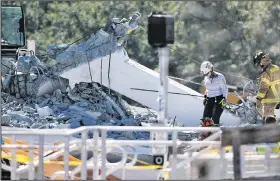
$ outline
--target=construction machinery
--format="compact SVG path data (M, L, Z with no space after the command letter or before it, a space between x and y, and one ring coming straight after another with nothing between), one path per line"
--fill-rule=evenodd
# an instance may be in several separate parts
M35 41L31 40L26 40L25 27L24 15L22 6L2 5L1 8L1 28L2 26L1 33L1 90L3 92L5 85L3 87L3 81L5 83L5 78L9 77L8 80L12 80L9 78L20 76L16 69L17 63L21 58L30 57L31 55L35 55ZM1 165L10 165L11 159L9 155L9 150L1 150ZM11 173L2 167L1 172L1 179L10 179ZM56 170L62 169L58 166L53 165L55 166L48 170L50 170L52 174ZM19 150L20 154L17 153L17 156L24 156L24 149ZM10 138L4 138L0 137L3 139L4 144L8 144ZM16 159L18 164L25 164L24 161ZM10 83L7 83L8 88L10 85ZM19 144L25 144L23 141ZM45 173L46 177L48 173Z
M1 51L2 57L9 57L16 58L16 56L18 48L22 48L26 46L26 39L24 23L24 17L23 10L21 6L8 6L2 5L1 8L1 16L2 22L1 27L2 25L1 38Z
M30 40L26 40L25 27L25 23L23 9L21 6L2 5L1 8L1 49L2 75L6 73L8 73L9 70L13 68L12 64L17 61L19 56L24 55L30 54L30 52L31 52L35 53L35 45L34 41ZM4 69L3 66L7 68L8 69ZM5 71L3 73L3 70L7 70Z
M5 75L5 74L9 72L9 70L13 68L13 63L17 58L17 53L18 49L24 47L26 44L24 26L24 18L23 11L22 7L18 6L6 6L2 5L1 8L1 28L2 26L1 33L1 68L1 79L3 74ZM10 176L10 172L9 172L5 170L1 169L2 175L2 179L8 179ZM9 164L9 160L1 159L1 164L4 163ZM2 82L1 80L1 90L2 88ZM3 67L5 66L6 68ZM2 71L5 70L4 72Z

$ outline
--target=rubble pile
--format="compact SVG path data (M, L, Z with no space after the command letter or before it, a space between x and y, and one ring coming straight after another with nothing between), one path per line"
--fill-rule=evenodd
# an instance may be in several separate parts
M129 110L124 109L123 103L128 109L129 105L123 100L121 100L122 104L115 102L125 112L126 116L122 117L114 108L114 107L105 97L101 95L100 90L95 89L92 83L86 83L82 82L74 87L74 89L63 92L59 89L55 90L52 94L45 94L42 96L34 98L30 97L27 101L8 94L3 92L1 97L2 105L2 125L23 128L48 129L75 128L83 126L92 126L96 125L111 126L140 126L142 121L148 117L147 114L142 116L136 113L134 107ZM145 132L127 132L123 133L113 132L108 132L108 137L116 139L116 138L123 139L149 139L149 134ZM156 118L156 114L154 114L154 119Z
M157 122L157 112L151 109L130 105L115 92L101 86L97 83L79 82L74 85L70 83L69 79L64 78L60 75L67 71L89 61L93 61L98 57L103 57L121 49L126 39L126 35L137 28L138 21L141 15L138 13L134 13L129 20L114 18L108 21L104 28L101 28L96 34L92 34L87 40L76 45L71 44L67 45L49 46L47 60L43 62L33 54L27 55L26 52L19 53L17 60L5 59L5 64L0 71L4 72L1 83L1 100L2 106L1 125L13 127L36 129L57 129L68 128L72 129L84 126L93 126L97 125L108 126L141 126L145 123L153 123ZM108 131L108 137L115 139L150 139L149 133L144 131L138 132L124 132ZM180 133L180 138L185 140L192 139L192 134L184 133ZM183 124L174 122L173 126L184 126ZM92 134L87 136L91 138ZM81 135L75 135L77 138ZM171 124L174 121L170 120Z
M109 95L124 113L126 115L122 117L110 102L102 96L99 89L94 88L92 83L81 82L81 83L75 85L73 89L63 92L59 89L55 90L52 94L45 94L39 97L31 97L26 101L22 99L3 92L1 96L2 106L2 120L1 125L6 126L22 128L43 129L60 129L67 128L72 129L84 126L92 126L96 125L105 126L141 126L141 123L155 123L157 120L157 112L153 110L129 105L125 100ZM149 139L150 137L149 132L126 132L108 131L108 138L119 139ZM192 139L190 134L179 133L179 135L182 139L187 140ZM175 122L173 126L185 126L180 123ZM93 136L90 134L89 138Z
M92 83L81 82L74 87L74 89L63 92L59 89L55 90L52 94L44 94L43 96L35 98L31 98L25 101L3 92L1 96L2 104L2 120L1 125L6 126L22 128L43 129L60 129L67 128L72 129L84 126L92 126L96 125L105 126L141 126L141 123L153 123L157 121L157 115L156 111L148 109L129 105L126 101L122 99L118 102L116 97L111 96L115 102L125 113L124 117L121 116L110 102L102 96L99 89L95 89ZM150 137L149 133L144 131L142 132L126 132L108 131L108 138L119 139L149 139ZM192 140L192 135L188 134L180 133L179 136L181 139L188 140ZM175 123L174 126L184 126L179 123ZM87 137L92 138L91 133ZM75 135L76 137L80 137L79 135Z

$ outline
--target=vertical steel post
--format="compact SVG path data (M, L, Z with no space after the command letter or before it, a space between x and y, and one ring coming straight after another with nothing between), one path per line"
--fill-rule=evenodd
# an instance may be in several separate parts
M246 160L245 162L246 158L244 145L240 145L240 171L241 169L240 175L241 179L245 177L246 177Z
M177 168L176 168L178 164L178 160L177 145L178 131L173 131L172 134L172 160L170 166L171 167L170 178L171 180L175 180L178 179L178 175Z
M220 180L225 179L227 172L227 161L225 155L225 148L222 146L221 145L220 152Z
M271 174L270 167L270 154L272 150L271 149L269 145L266 145L265 148L265 157L264 161L265 169L265 173L270 174Z
M44 135L39 135L39 164L38 175L39 179L38 177L39 180L44 180Z
M169 60L169 47L167 46L163 47L158 49L159 63L160 79L159 98L158 97L159 105L159 112L158 116L159 124L164 125L168 124L167 123L168 113L167 114L168 108L167 110L168 100L168 96L167 94L168 90L168 86Z
M81 156L82 160L81 173L81 180L87 180L87 146L86 142L87 136L87 131L83 131L82 134L82 151Z
M241 141L240 138L240 131L238 130L236 131L232 131L232 141L233 157L234 174L234 179L237 180L241 180L242 178L242 168L241 163L242 165L240 158L241 157L240 152L240 144L241 146L240 141Z
M102 147L102 151L101 156L102 156L101 160L102 158L101 167L101 180L106 180L106 171L107 173L106 165L107 157L106 159L107 154L106 143L107 131L105 130L101 130L102 144L101 149Z
M70 150L69 145L70 147L69 142L69 136L67 136L65 137L64 152L64 169L65 173L64 174L64 178L65 180L69 180L69 158Z
M30 165L29 170L29 174L28 179L30 180L34 180L35 177L33 176L35 175L34 172L35 172L34 167L34 150L35 149L31 148L29 150L29 156L30 158L29 167ZM30 145L34 145L34 141L33 138L32 138L29 143Z
M16 180L16 168L17 170L16 165L16 149L18 148L12 148L12 153L11 168L11 180ZM12 145L16 145L16 139L15 135L12 135Z
M167 107L168 103L168 76L169 68L168 70L169 64L169 48L170 47L167 46L158 48L159 66L160 79L160 83L158 99L159 104L158 121L158 126L166 126L168 117L168 111ZM155 151L154 149L155 154L163 154L164 156L164 160L166 160L168 151L167 150L167 146L163 145L159 145L161 146L155 146ZM167 132L155 132L155 140L167 140L168 135Z
M96 129L94 129L94 140L93 155L93 180L98 180L99 178L99 165L98 161L99 155L99 142L98 144L99 136L99 131Z

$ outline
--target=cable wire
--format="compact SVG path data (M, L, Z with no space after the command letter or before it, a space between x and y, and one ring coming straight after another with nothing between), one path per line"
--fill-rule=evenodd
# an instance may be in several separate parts
M178 50L172 47L169 48L177 52L183 56L186 57L191 60L200 65L202 62L198 62L200 61L194 59ZM228 75L238 78L249 80L253 80L252 79L244 77L245 76L240 76L233 74L222 71L218 69L216 69L218 72ZM141 25L138 25L143 29L147 32L147 29L145 28Z

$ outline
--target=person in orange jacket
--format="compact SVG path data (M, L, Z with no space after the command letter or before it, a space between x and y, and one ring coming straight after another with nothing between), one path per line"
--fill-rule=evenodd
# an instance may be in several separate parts
M269 58L269 54L263 52L259 52L254 55L253 60L254 64L261 67L262 70L259 81L259 89L256 98L256 105L257 109L261 110L261 114L264 121L266 117L275 116L275 109L278 104L279 104L280 100L280 67L273 64L272 63L271 59Z

